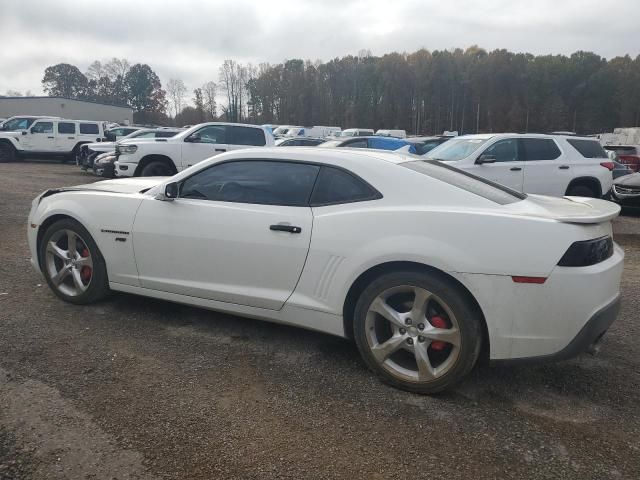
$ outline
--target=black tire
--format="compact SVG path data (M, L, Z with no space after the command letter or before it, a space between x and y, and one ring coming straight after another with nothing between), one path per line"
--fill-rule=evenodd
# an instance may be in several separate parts
M57 221L48 227L45 232L38 247L39 256L41 269L48 284L52 291L59 297L67 302L80 305L93 303L107 297L110 293L106 265L104 259L95 242L89 233L80 223L72 219L68 218ZM51 274L47 265L47 258L46 254L47 246L53 236L64 230L71 231L78 235L81 242L85 245L89 252L92 262L92 274L89 282L84 292L77 295L69 295L62 291L52 280Z
M433 394L449 389L466 376L473 368L478 358L481 349L483 336L481 313L464 291L450 279L441 274L415 271L400 271L382 275L370 283L360 296L356 304L354 316L354 337L362 357L369 368L384 382L394 387L411 392L425 394ZM380 364L374 355L367 339L366 320L372 302L385 291L400 286L417 287L428 291L437 296L438 302L443 301L453 313L458 325L460 346L454 361L442 375L428 381L415 380L411 381L394 374Z
M0 163L6 163L15 161L17 158L17 153L14 147L6 142L2 142L0 145Z
M583 185L577 185L570 187L567 191L567 196L575 196L582 197L597 198L597 194L590 187Z
M172 170L165 162L161 161L152 161L144 166L141 171L140 176L146 177L151 176L170 176L174 174Z

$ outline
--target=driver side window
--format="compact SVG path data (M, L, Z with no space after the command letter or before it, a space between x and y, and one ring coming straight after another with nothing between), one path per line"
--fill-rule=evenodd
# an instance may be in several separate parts
M179 197L214 201L271 205L296 206L308 206L310 197L319 169L317 165L294 162L249 160L228 162L215 165L193 175L182 182Z
M51 122L38 122L32 127L31 132L31 133L36 134L52 134L53 132L53 123Z
M224 144L228 143L226 139L226 127L223 125L212 125L203 128L193 133L190 137L194 143Z
M483 155L490 155L495 157L496 162L504 162L517 161L519 160L518 153L518 143L517 139L508 139L499 141L487 148L483 153Z

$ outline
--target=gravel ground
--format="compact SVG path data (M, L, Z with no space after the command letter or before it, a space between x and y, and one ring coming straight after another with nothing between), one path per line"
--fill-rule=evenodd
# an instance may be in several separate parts
M0 475L0 479L291 478L366 478L635 479L640 478L640 353L638 320L640 276L640 218L626 215L615 222L616 239L628 253L622 289L625 303L620 317L606 337L601 354L550 365L523 367L480 367L454 392L434 397L411 395L380 384L364 367L353 344L327 335L121 294L95 306L81 307L66 304L55 297L29 265L25 223L31 199L45 188L83 183L94 180L71 165L32 162L0 165Z

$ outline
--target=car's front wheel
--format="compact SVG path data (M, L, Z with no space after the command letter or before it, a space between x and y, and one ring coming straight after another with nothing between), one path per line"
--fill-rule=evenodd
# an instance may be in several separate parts
M11 145L7 143L3 142L4 143L0 143L0 163L12 162L16 160L17 156L15 148Z
M78 304L88 304L106 297L109 293L108 279L105 262L97 246L88 231L78 222L72 219L63 219L54 223L46 229L39 246L39 256L43 273L48 284L55 294L67 302Z
M398 388L419 393L435 393L448 389L468 374L477 360L482 342L481 315L462 289L449 279L440 274L406 271L386 274L376 278L362 293L356 305L354 320L354 336L362 357L371 370L384 381Z
M161 161L152 161L142 168L141 172L141 176L171 176L173 173L170 167L165 163Z

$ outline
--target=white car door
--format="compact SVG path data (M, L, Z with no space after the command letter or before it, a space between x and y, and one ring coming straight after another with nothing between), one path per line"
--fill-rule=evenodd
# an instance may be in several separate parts
M28 134L22 137L27 143L23 142L28 151L37 152L55 152L55 144L54 125L52 121L36 121L31 127Z
M227 151L227 145L226 141L227 135L227 125L208 125L194 132L183 140L181 148L181 159L176 165L178 172L182 170L198 163L203 160Z
M67 153L72 151L77 142L77 126L75 122L61 122L57 122L56 143L55 150L59 152Z
M199 172L179 183L179 197L172 201L162 201L150 197L142 202L135 219L133 229L134 248L141 286L149 289L274 310L280 309L294 290L302 271L310 245L313 212L307 203L320 167L302 163L247 160L237 160L217 164Z
M523 192L524 168L524 163L519 159L518 144L518 140L516 138L499 140L483 150L480 154L475 154L471 165L465 165L464 169L476 175L501 184L520 192Z
M572 176L571 165L554 140L550 138L521 138L520 143L520 154L524 161L525 168L524 179L524 192L529 193L556 196L564 196Z

